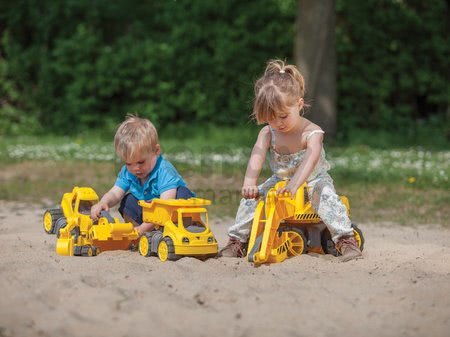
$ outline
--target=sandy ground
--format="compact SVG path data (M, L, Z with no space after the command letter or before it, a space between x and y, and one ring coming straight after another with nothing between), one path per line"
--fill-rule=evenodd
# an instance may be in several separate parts
M360 224L366 238L366 247L363 260L341 263L335 257L306 255L289 259L281 264L267 265L256 268L241 259L211 259L204 262L191 258L184 258L176 262L161 263L157 258L144 258L136 252L126 251L104 252L92 258L58 256L55 252L55 237L44 233L41 220L43 212L42 207L0 201L0 290L0 337L53 336L257 336L450 336L450 231L436 225L416 228L398 226L394 224ZM228 219L215 219L211 216L212 228L221 246L225 244Z

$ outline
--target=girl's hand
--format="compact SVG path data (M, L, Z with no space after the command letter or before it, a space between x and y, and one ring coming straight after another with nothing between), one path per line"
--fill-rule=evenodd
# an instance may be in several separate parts
M107 204L103 202L100 202L92 206L91 211L91 217L94 221L98 220L100 213L102 210L109 211L109 208Z
M283 187L278 189L277 191L277 195L284 195L282 194L287 193L290 195L291 199L294 199L296 193L298 189L297 187L290 183Z
M250 199L257 198L259 195L258 187L255 185L253 186L243 186L242 189L242 196L247 199Z

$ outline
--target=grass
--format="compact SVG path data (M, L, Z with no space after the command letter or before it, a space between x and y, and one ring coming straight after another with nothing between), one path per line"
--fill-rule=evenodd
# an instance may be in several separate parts
M362 145L345 147L326 147L327 155L333 167L331 171L338 192L349 197L352 207L352 219L356 222L381 221L391 221L404 224L425 224L434 223L447 224L450 213L450 191L449 174L450 151L415 148L391 149L379 149ZM28 138L0 139L0 200L17 200L44 204L57 203L63 194L76 185L90 185L102 196L113 184L121 164L115 157L112 142L93 136ZM212 128L192 135L161 135L161 141L167 158L172 161L198 195L212 200L214 204L211 209L211 214L234 216L240 197L240 190L252 143L256 134L254 129L244 132L228 129L221 132ZM261 173L261 180L271 173L266 169Z

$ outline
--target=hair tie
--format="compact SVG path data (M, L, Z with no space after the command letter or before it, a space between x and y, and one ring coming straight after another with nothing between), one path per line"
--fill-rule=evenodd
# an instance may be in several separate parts
M279 73L285 73L285 70L280 70Z

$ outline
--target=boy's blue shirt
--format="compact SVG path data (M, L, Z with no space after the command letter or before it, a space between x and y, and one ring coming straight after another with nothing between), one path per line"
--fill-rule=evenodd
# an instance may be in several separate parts
M127 192L129 192L139 200L151 200L155 198L159 198L162 193L168 190L184 186L186 187L186 183L170 162L164 159L162 155L159 155L155 165L146 181L144 185L142 185L138 177L129 172L125 165L122 168L118 175L115 185Z

